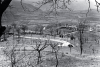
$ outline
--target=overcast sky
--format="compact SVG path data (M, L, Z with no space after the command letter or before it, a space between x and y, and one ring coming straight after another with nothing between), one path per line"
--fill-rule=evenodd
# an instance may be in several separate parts
M83 10L88 9L88 0L76 0L72 3L71 7L72 9L77 10ZM40 1L42 0L22 0L26 3L29 3L33 5L32 1L33 2L35 2ZM94 9L96 8L95 4L95 0L90 0L91 4L91 8ZM42 9L46 10L46 7L48 8L48 6L46 6L45 5ZM98 0L96 1L100 2L100 0ZM20 0L18 0L18 1L19 1ZM76 3L76 1L77 1L77 2Z

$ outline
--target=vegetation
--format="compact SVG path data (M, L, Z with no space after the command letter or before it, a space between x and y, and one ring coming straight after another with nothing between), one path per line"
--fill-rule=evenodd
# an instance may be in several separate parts
M4 42L2 44L0 41L0 46L2 46L4 47L3 51L1 50L0 50L8 60L9 61L7 66L12 67L54 67L52 66L58 67L62 67L64 64L64 67L78 67L79 65L83 67L85 66L90 67L88 66L92 64L95 62L96 65L97 61L93 58L89 58L92 55L90 54L95 55L99 53L97 52L100 52L98 48L100 48L99 43L100 38L97 34L97 32L91 31L89 29L91 26L87 21L86 19L85 20L79 21L80 22L76 24L65 22L66 23L61 23L57 20L58 21L52 21L56 23L49 23L48 25L44 26L41 24L35 24L35 22L33 26L30 30L30 26L32 25L24 24L20 24L14 23L9 26L6 30L1 32L0 34L1 40L3 37ZM62 9L66 9L70 10L71 9L67 6L73 2L70 0L61 0L63 1L57 0L41 0L43 1L36 2L39 6L39 7L32 11L33 12L34 12L40 9L41 7L46 5L48 4L52 5L49 7L51 7L47 13L43 14L44 15L45 15L44 17L40 14L42 17L42 19L44 18L47 20L51 18L58 19L56 18L60 16L56 16L61 12L59 12L56 10ZM9 6L11 7L13 6L9 5L12 0L0 0L0 10L1 8L0 15L0 31L2 27L1 20L2 16L5 11ZM97 11L99 11L98 8L100 5L100 3L96 0L95 0ZM86 14L86 18L88 14L90 10L90 0L87 0L89 4L88 11ZM26 10L25 7L22 2L24 0L21 0L21 4L22 8L20 9ZM36 20L37 20L41 19L41 17L37 18L37 16L33 18ZM47 35L46 37L42 37L42 35ZM26 18L27 20L27 21L31 18ZM50 17L48 19L48 13ZM27 33L26 35L26 31L30 31ZM69 44L67 46L67 42L71 44ZM80 53L82 55L79 55L79 51ZM12 33L12 35L8 34L11 33ZM32 13L31 12L29 9L30 13ZM30 16L32 15L30 14L29 14ZM70 48L70 50L67 49ZM5 36L8 35L7 37ZM78 44L80 45L75 45ZM85 64L88 63L90 64ZM74 40L74 44L73 42ZM70 51L70 55L69 53ZM62 4L59 4L60 3ZM30 33L31 32L33 33ZM2 35L4 36L1 36ZM64 45L66 46L63 46ZM89 57L88 56L89 54ZM7 60L6 61L7 63Z

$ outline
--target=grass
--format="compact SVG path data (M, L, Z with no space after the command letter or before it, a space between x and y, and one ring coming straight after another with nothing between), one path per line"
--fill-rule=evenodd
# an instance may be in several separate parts
M95 67L99 67L99 65L100 61L96 61L90 60L86 59L88 60L82 60L74 58L76 57L65 56L61 58L59 58L59 63L58 67L90 67L94 66ZM53 57L48 58L49 55L46 55L44 60L44 58L43 57L42 63L40 65L44 67L55 67L56 63L56 61L54 55L51 56ZM30 60L31 59L31 62L35 65L36 61L36 59L34 58L37 58L32 55L29 56L25 57L24 61L25 60L27 59L27 61L30 61L29 59L26 58L29 58L31 56ZM35 59L35 61L33 60L32 59ZM60 54L59 53L59 55L60 55Z
M68 47L62 47L59 52L58 54L59 60L59 66L57 67L99 67L100 65L100 63L99 65L100 61L95 61L90 59L86 59L84 60L76 58L77 57L82 58L84 57L80 56L78 50L79 52L79 46L77 47L72 48L72 50L71 54ZM16 52L17 56L17 60L18 59L22 57L25 56L21 61L16 64L21 65L21 63L24 67L26 63L30 63L30 64L35 66L37 61L37 52L35 51L31 52L33 51L25 51L25 55L23 51L18 51L20 52ZM43 51L42 51L41 55L42 53L42 63L39 65L42 67L55 67L56 63L56 61L55 57L53 53L51 53L51 48L49 47L47 48ZM87 51L83 53L87 54L91 53L92 55L92 50L88 48L90 44L94 44L93 43L89 43L89 42L85 44L84 45L83 49ZM0 46L6 47L8 41L9 43L9 47L13 45L13 41L11 36L7 42L0 42ZM20 43L24 43L24 47L26 45L34 45L30 43L31 41L31 39L28 39L24 38L20 40ZM32 36L37 37L41 37L43 36L37 35L33 35ZM100 48L96 45L94 46L99 48L98 49ZM70 54L74 56L67 55ZM63 52L63 57L62 55ZM51 38L53 38L52 36ZM23 47L22 45L21 47ZM96 47L95 49L97 49ZM25 41L22 41L23 40Z

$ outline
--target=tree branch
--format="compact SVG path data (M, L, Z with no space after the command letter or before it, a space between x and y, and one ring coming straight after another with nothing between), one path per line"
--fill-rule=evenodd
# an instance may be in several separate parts
M2 14L7 8L12 0L4 0L0 5L1 6L0 9L1 7L0 13Z

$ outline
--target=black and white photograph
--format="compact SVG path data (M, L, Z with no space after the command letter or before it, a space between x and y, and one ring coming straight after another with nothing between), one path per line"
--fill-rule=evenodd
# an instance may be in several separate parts
M0 67L100 67L100 0L0 0Z

